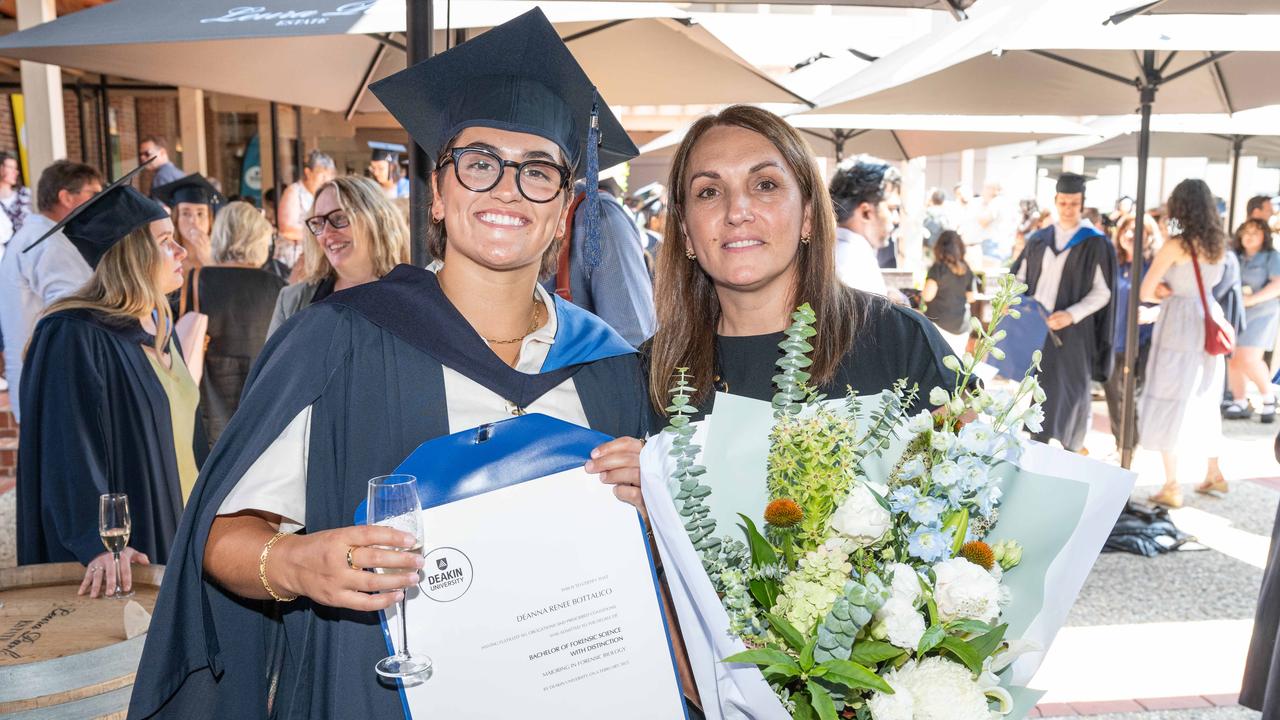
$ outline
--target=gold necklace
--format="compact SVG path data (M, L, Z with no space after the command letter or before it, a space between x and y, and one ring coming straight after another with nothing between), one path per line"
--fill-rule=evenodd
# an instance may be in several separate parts
M533 308L530 326L524 335L515 338L504 340L495 340L482 336L485 341L492 345L506 345L518 343L522 341L530 334L537 330L538 324L539 309L542 304L535 299L533 304Z

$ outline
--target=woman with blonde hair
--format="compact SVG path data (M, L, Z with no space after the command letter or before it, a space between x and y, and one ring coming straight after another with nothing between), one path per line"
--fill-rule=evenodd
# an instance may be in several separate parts
M78 561L88 568L80 591L95 596L114 585L112 555L103 551L98 524L99 494L127 493L132 519L129 545L120 556L123 590L130 590L129 563L166 562L185 502L195 483L203 444L196 409L200 394L187 370L171 330L173 323L166 295L183 285L182 263L186 253L177 240L166 209L126 185L118 185L95 197L65 221L65 233L95 272L80 290L50 306L32 334L22 380L23 423L18 482L18 552L20 564Z
M848 387L860 394L876 394L903 378L918 385L924 397L933 386L952 387L955 375L943 366L942 358L951 352L937 330L924 316L874 295L846 287L837 279L834 262L836 224L831 200L812 153L796 131L781 117L759 108L739 105L696 121L675 154L669 182L670 206L664 241L660 248L657 291L658 331L650 344L650 401L659 414L666 414L668 384L677 367L688 367L698 394L694 404L709 412L716 390L768 401L774 394L775 362L782 356L778 346L795 307L808 302L817 316L810 372L819 391L840 397Z
M398 264L409 262L408 226L403 214L372 180L355 176L340 176L320 187L316 194L311 216L304 221L306 236L303 257L304 268L302 280L280 291L269 329L269 335L301 309L338 291L373 281L387 274Z
M201 397L200 414L208 436L209 448L215 443L238 407L241 393L252 366L266 340L277 298L285 284L283 280L262 268L270 252L272 228L259 209L245 202L232 202L220 210L213 224L211 235L212 265L190 270L178 306L178 316L188 310L204 313L208 318L203 369L200 379Z

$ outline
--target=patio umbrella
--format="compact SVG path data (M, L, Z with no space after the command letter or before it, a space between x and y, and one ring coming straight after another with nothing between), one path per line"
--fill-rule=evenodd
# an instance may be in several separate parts
M949 25L884 57L816 98L817 112L1013 114L1032 113L1073 116L1129 113L1138 106L1142 117L1137 138L1139 165L1137 212L1144 213L1152 111L1158 100L1161 113L1230 112L1280 103L1280 85L1271 81L1279 70L1280 15L1257 15L1246 23L1227 15L1139 15L1119 24L1102 25L1105 20L1132 5L1132 0L983 0L968 22ZM1136 346L1126 347L1122 465L1129 466L1136 437L1133 404ZM1131 293L1127 322L1130 337L1136 337L1138 293ZM1142 263L1135 257L1133 275L1135 286L1141 282ZM1144 229L1139 222L1135 242L1140 246Z
M349 113L380 108L363 90L368 83L405 67L406 1L402 0L265 0L250 8L241 0L206 0L196 5L168 0L117 0L0 38L0 56L50 63L95 72ZM804 103L803 99L777 84L726 47L682 11L669 4L636 2L541 2L541 6L609 102L616 104L711 104L744 101ZM473 0L434 4L435 48L445 48L444 27L478 32L524 13L535 3L500 0Z
M804 114L787 117L809 143L815 154L840 160L850 155L865 154L892 161L903 161L922 156L943 154L967 149L987 147L1091 132L1087 126L1061 118L1045 117L880 115L836 115ZM642 155L677 145L689 129L685 126L662 136L640 147ZM1097 135L1088 137L1090 141L1098 140Z
M1280 13L1280 5L1272 0L1149 0L1116 14L1107 19L1108 23L1119 23L1137 15L1146 14L1232 14L1239 15Z
M1238 191L1239 160L1244 155L1252 155L1271 162L1280 159L1280 108L1266 108L1241 112L1233 116L1213 115L1153 115L1151 119L1150 154L1159 157L1202 157L1230 163L1232 179L1228 205L1228 228L1234 228ZM1097 136L1080 136L1057 138L1040 142L1025 154L1039 156L1079 155L1088 158L1119 158L1135 155L1136 134L1140 132L1140 119L1134 116L1101 117L1086 126Z

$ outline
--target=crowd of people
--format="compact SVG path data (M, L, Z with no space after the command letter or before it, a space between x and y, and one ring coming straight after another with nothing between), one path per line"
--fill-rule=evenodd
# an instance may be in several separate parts
M268 212L223 194L205 177L178 172L161 137L141 143L139 163L156 171L146 194L127 177L108 186L93 167L62 160L42 171L34 196L18 184L14 158L0 154L0 323L13 410L21 424L18 487L19 563L76 561L86 566L83 593L107 593L111 554L102 554L95 514L100 493L127 492L135 511L124 571L133 563L171 563L137 680L131 715L262 716L270 703L281 716L331 716L398 711L400 699L365 672L348 672L352 657L371 663L386 647L372 613L396 602L422 565L395 529L349 524L368 477L385 473L425 439L528 412L545 413L619 438L597 448L586 468L643 512L638 460L642 439L665 424L669 380L686 367L699 409L710 411L716 391L769 400L782 333L795 306L807 301L817 318L810 373L819 392L876 394L904 378L925 390L955 382L943 358L966 351L984 277L1010 271L1025 283L1047 329L1042 366L1046 421L1034 438L1080 452L1091 421L1093 384L1102 383L1115 430L1121 426L1118 373L1128 342L1138 343L1138 442L1164 455L1167 484L1152 500L1177 507L1176 453L1198 452L1211 461L1199 492L1227 492L1217 461L1222 417L1275 419L1276 403L1266 362L1280 323L1280 254L1272 247L1270 202L1250 202L1250 217L1229 240L1209 187L1197 179L1180 182L1161 211L1139 219L1122 205L1105 217L1085 205L1085 178L1068 172L1057 181L1054 211L1009 204L993 182L976 198L932 190L922 216L928 265L921 289L890 287L881 271L900 262L895 234L903 215L900 174L889 164L864 157L842 164L827 183L807 143L784 119L757 107L734 106L695 122L674 154L668 184L624 194L595 174L636 155L636 149L585 78L554 70L576 64L545 18L533 12L485 34L492 41L513 34L540 47L540 60L498 76L479 74L486 45L467 43L377 83L372 90L432 160L428 266L413 267L396 146L375 146L369 177L338 174L333 159L317 150ZM1236 330L1232 360L1208 345L1206 318ZM676 653L691 715L700 703L676 633ZM1129 339L1123 311L1134 292L1141 302L1138 337ZM291 658L268 685L266 666L281 648ZM1131 281L1132 258L1139 252L1150 266L1139 287ZM299 600L285 621L270 606Z

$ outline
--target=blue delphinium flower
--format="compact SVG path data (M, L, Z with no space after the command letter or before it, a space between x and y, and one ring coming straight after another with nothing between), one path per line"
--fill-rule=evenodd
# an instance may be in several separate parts
M1002 496L1002 491L998 485L990 484L979 491L975 499L980 514L984 516L989 516L993 512L995 505Z
M900 471L901 477L907 480L913 480L921 477L925 474L926 468L924 460L918 455L911 458L902 464Z
M891 510L895 513L906 513L919 501L920 497L919 489L912 485L906 485L896 488L887 498Z
M954 530L950 528L920 526L910 536L908 542L908 552L913 556L926 563L931 563L942 559L948 555L952 542Z
M931 475L932 480L939 486L945 488L949 488L956 485L962 480L963 474L961 469L956 462L950 461L945 461L935 465L932 470Z
M966 452L977 455L991 455L995 438L995 431L989 424L979 421L975 421L964 426L960 431L958 437L958 443Z
M989 476L989 470L987 464L979 458L972 456L967 456L959 459L956 464L961 475L960 483L967 492L974 492L988 484Z

